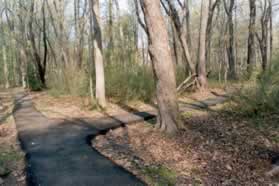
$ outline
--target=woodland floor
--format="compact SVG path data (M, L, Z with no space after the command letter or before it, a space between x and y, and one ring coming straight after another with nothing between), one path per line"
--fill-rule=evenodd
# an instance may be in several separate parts
M132 172L150 185L182 185L186 184L227 185L251 185L255 184L266 185L276 182L265 174L271 169L271 162L273 157L278 156L278 141L273 141L270 136L279 136L278 131L263 131L256 128L253 124L253 120L249 120L244 118L239 118L223 111L229 104L217 105L206 110L193 110L182 113L186 129L180 132L177 137L171 139L152 129L152 123L141 123L123 128L112 130L105 135L99 136L92 141L94 147L107 157ZM133 102L125 105L121 104L110 104L107 110L103 111L91 110L88 98L84 98L68 96L58 97L51 97L45 93L41 94L34 93L33 98L36 106L42 113L51 118L59 118L92 117L96 118L121 113L127 113L134 110L141 111L147 110L153 107L139 102ZM189 103L210 98L214 98L216 94L224 95L224 91L216 89L210 92L204 93L194 93L181 98L179 102L185 102Z
M112 130L104 135L97 136L92 142L94 148L108 158L136 175L150 185L177 185L194 184L217 185L266 185L278 182L277 177L271 178L265 175L271 169L273 157L278 157L279 142L278 144L279 131L267 127L259 129L255 127L255 120L236 116L225 111L231 105L227 103L203 109L191 109L181 114L186 127L174 138L170 138L153 129L154 121L140 123ZM130 112L152 110L152 106L139 102L131 102L124 105L111 100L107 110L97 110L91 108L89 99L85 97L66 96L52 97L45 92L30 94L35 107L48 118L55 120L69 120L77 118L102 118L118 114L126 114ZM12 108L11 99L1 94L1 101L7 106L0 116L9 116L2 120L1 118L0 133L0 168L3 167L6 173L1 177L7 186L17 185L22 186L26 185L24 170L24 155L21 151L16 138L17 134L11 112ZM215 89L205 93L193 93L180 98L180 103L192 103L225 94L223 90ZM266 120L266 122L278 122L274 121Z
M14 119L12 115L13 105L13 98L11 94L11 91L7 92L2 90L0 90L0 146L0 185L9 186L26 186L25 177L25 166L24 153L21 151L19 143L17 139L17 133L15 124Z
M271 169L271 163L273 156L278 156L278 144L273 144L264 136L258 131L248 126L248 122L219 114L213 114L209 115L200 113L194 116L185 115L184 120L186 129L178 134L177 137L171 139L154 130L150 124L146 123L142 123L114 130L103 136L99 136L93 141L93 146L105 155L134 173L146 181L151 185L183 185L188 184L221 185L267 185L274 182L264 175Z
M169 138L154 130L150 123L142 123L125 127L111 131L105 135L97 137L93 142L93 146L105 155L140 177L151 185L183 185L194 184L217 185L266 185L279 183L278 174L271 178L265 174L272 169L272 161L279 156L279 131L268 127L261 129L255 127L255 120L235 116L224 111L231 104L224 104L209 108L205 111L198 110L188 111L182 114L186 129L182 131L174 138ZM199 99L204 96L198 94L190 96ZM272 125L274 121L266 120Z

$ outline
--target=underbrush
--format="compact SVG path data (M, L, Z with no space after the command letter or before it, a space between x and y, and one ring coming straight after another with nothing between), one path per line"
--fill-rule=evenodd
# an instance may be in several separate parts
M155 84L153 78L153 74L150 68L143 66L132 64L128 64L128 66L124 67L121 65L111 65L106 68L106 84L107 96L115 99L121 102L124 102L134 100L140 100L146 102L150 102L154 96L155 90Z
M73 66L67 66L69 67L65 67L63 71L61 70L53 71L49 73L48 86L50 95L55 96L63 95L84 96L89 95L88 91L89 89L89 79L87 74L85 70L79 69L77 67Z
M106 96L115 100L119 102L125 102L129 101L140 100L146 102L150 102L154 96L155 88L155 84L153 79L153 75L151 69L147 67L134 64L125 64L125 66L117 64L111 64L106 66L105 70L106 90ZM50 72L48 78L48 82L49 94L53 96L65 95L82 96L90 96L90 82L88 73L84 70L78 70L73 67L68 67L61 71L56 71ZM93 88L95 87L95 83L94 74L93 75Z
M0 150L0 176L5 176L9 175L16 165L15 164L23 159L23 154L14 149L7 147L1 147Z
M105 70L106 94L107 98L112 100L116 102L125 103L132 101L141 101L147 103L153 102L155 95L156 91L156 87L155 83L154 76L151 66L139 64L131 61L130 63L121 62L110 63L105 66ZM74 65L70 65L63 68L63 70L53 70L48 72L47 79L47 85L49 94L56 97L61 95L84 96L90 96L90 85L89 74L88 69L81 68L81 70ZM176 74L177 86L187 78L188 74L185 69L181 67L177 67ZM209 83L210 87L217 88L224 88L226 85L217 81L213 79L209 79ZM94 69L93 71L92 80L93 84L93 88L92 92L95 93L95 80ZM91 100L93 104L95 100Z
M27 70L27 81L29 88L33 91L41 91L43 88L42 84L36 72L36 70L34 66L35 65L29 64L28 63Z
M243 117L251 121L253 125L261 129L275 132L274 136L271 136L272 139L279 142L278 130L279 128L279 92L279 60L274 61L272 67L267 71L256 76L243 86L243 87L233 99L233 100L226 110L231 114L235 114L236 117Z
M173 171L164 166L158 166L160 167L155 166L153 167L148 167L142 170L143 174L148 178L145 179L147 179L149 183L153 183L154 186L160 186L171 185L175 185L177 177L176 173Z

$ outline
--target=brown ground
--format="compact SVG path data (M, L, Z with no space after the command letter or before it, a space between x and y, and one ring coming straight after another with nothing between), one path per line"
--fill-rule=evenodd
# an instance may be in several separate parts
M105 136L99 136L92 141L95 148L108 157L129 170L133 172L151 185L174 185L196 184L215 185L268 185L273 181L264 175L271 169L271 158L276 155L275 150L278 150L279 144L271 141L260 132L252 127L249 127L249 123L243 120L216 113L207 114L205 112L198 115L185 114L184 120L187 127L186 131L182 131L174 138L169 138L156 131L153 130L150 124L143 123L111 131Z
M7 186L26 186L25 175L25 166L24 153L21 151L19 143L17 139L17 133L15 124L14 120L12 116L13 102L12 97L5 93L1 91L0 96L0 116L1 114L0 121L0 182L3 182L2 185Z
M209 98L213 98L217 95L224 95L228 93L224 90L219 88L213 88L208 91L204 91L202 92L198 91L189 93L185 93L185 95L181 96L179 100L184 101L182 100L187 101L190 102L188 101L194 102L198 100L204 100Z
M152 109L152 107L146 104L140 103L142 102L137 102L129 103L129 105L118 104L110 102L105 110L95 109L97 108L92 108L89 97L66 96L55 97L51 96L46 93L31 93L35 107L39 110L45 115L50 118L65 118L69 119L74 118L83 118L81 117L90 118L98 118L107 117L107 115L111 115L124 114L133 109L137 107L137 111L144 111Z
M107 106L106 110L100 110L92 107L90 100L91 99L87 97L69 96L63 96L55 97L51 96L46 92L31 92L30 95L33 99L34 104L37 109L45 115L50 118L74 118L89 117L96 118L105 117L108 115L113 115L122 114L135 111L146 111L154 109L153 107L147 104L137 101L126 103L125 104L116 102L113 100L109 100L108 106ZM221 89L211 89L210 91L202 93L199 92L195 93L187 94L186 96L180 97L180 101L189 103L198 100L203 100L215 97L214 92L220 95L224 95L226 93Z
M181 131L177 137L171 139L154 130L149 123L142 123L111 131L105 136L98 136L93 142L94 147L106 156L144 180L151 185L175 185L195 184L216 185L267 185L273 181L264 175L271 169L271 159L279 148L278 142L271 141L268 133L255 129L250 121L215 111L223 107L218 105L210 112L193 111L193 112L182 113L187 130ZM127 112L127 110L148 110L152 107L141 103L129 103L128 105L110 104L108 108L104 111L91 109L89 99L70 96L52 97L44 93L33 93L35 106L46 115L51 118L61 118L90 117L95 118ZM179 99L182 101L192 102L196 100L202 100L213 97L215 95L209 92L204 94L196 93L189 95L185 98ZM217 90L217 93L222 94L222 91ZM279 132L274 132L277 137Z

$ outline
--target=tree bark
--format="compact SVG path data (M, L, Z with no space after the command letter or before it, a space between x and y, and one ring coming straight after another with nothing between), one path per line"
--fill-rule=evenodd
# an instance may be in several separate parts
M256 45L255 41L256 17L256 0L249 0L250 12L249 30L248 44L248 48L247 65L247 71L249 76L251 76L251 74L253 71L256 65Z
M161 1L165 9L167 14L171 17L175 27L177 33L179 37L178 37L180 42L183 49L183 55L185 56L187 63L188 66L192 75L197 73L196 72L196 71L194 63L193 63L189 48L189 46L187 40L187 32L185 28L182 24L180 20L179 15L172 0L167 0L166 2L168 3L169 9L169 10L165 7L163 2Z
M47 52L45 49L45 56L44 54L43 64L42 62L39 50L37 49L35 37L36 37L33 29L34 17L34 0L32 0L31 3L30 7L29 24L28 22L29 30L29 40L30 38L31 47L35 63L38 73L39 77L43 87L46 87L46 81L45 77L46 71L46 56ZM45 41L44 44L46 44Z
M229 2L227 6L227 0L224 0L224 4L226 15L227 13L227 18L228 38L229 38L228 41L227 51L229 67L229 78L232 79L237 79L236 68L235 47L235 44L234 46L235 41L234 27L233 16L233 12L235 5L235 0L228 0Z
M44 0L43 3L42 11L43 21L43 41L44 51L43 62L42 67L43 65L43 72L44 70L43 75L44 77L43 86L46 86L45 77L47 65L48 56L48 52L47 35L46 21L45 6L45 1L47 0Z
M85 23L85 17L87 6L87 1L84 1L83 4L82 12L80 11L81 7L81 5L80 7L81 1L79 0L75 0L74 2L75 8L74 6L75 24L75 34L76 38L75 49L76 58L77 66L80 70L81 69L83 60L84 38L84 33L86 21Z
M272 10L272 1L270 0L265 0L264 3L263 12L261 18L261 37L257 32L257 37L259 42L261 54L262 62L262 67L263 71L267 70L269 68L270 64L270 56L271 49L270 51L271 46L271 42L272 38L270 33L269 28L271 25L270 23Z
M269 31L270 35L269 36L270 38L269 39L270 43L269 41L270 55L269 59L270 57L270 64L272 60L273 54L273 16L272 18L273 12L273 7L272 2L274 1L270 0L269 0L270 8L270 18ZM271 63L270 65L271 68Z
M206 57L207 65L210 69L211 67L211 47L212 31L212 27L214 15L217 6L218 8L220 1L221 0L209 0L209 9L207 25L206 38Z
M27 56L25 51L23 50L25 49L20 49L20 62L21 78L21 82L22 88L25 88L23 89L27 88Z
M93 46L94 50L93 52L95 65L96 85L96 91L95 93L97 104L103 108L107 107L106 106L105 87L104 62L103 61L102 36L100 24L100 13L99 0L90 0L91 16L92 16L93 26Z
M8 67L7 58L6 46L2 46L3 64L4 63L3 67L4 71L5 84L5 88L7 89L10 88L9 77L9 71Z
M166 24L164 20L163 15L160 8L160 0L140 0L143 8L143 13L144 13L148 37L150 42L149 51L151 56L152 64L156 80L156 92L159 110L159 115L157 127L164 131L170 135L174 135L178 131L179 121L178 106L176 100L176 84L174 66L172 60L171 54L171 50L169 44L169 39Z
M207 26L209 14L209 1L207 0L202 0L201 9L201 20L200 25L199 44L199 51L198 70L198 77L199 85L200 89L206 89L208 85L207 81L206 62L206 52Z
M185 0L184 4L185 8L184 7L185 11L184 9L185 13L185 23L186 29L187 41L190 53L192 49L191 33L190 24L190 11L189 4L189 0Z
M109 40L108 44L109 56L109 61L110 63L112 59L111 57L113 54L114 44L113 29L113 4L112 0L109 0L108 5L108 14L109 12L108 18L109 16L108 25L108 32Z
M53 4L55 12L55 16L53 16L52 8L50 6L49 1L46 1L47 8L49 12L50 15L49 15L54 32L57 40L58 40L59 50L60 53L59 54L64 66L70 64L71 58L69 58L69 50L68 46L67 39L64 26L64 0L56 0L52 2L54 3ZM58 21L58 25L56 26L54 17L57 17Z

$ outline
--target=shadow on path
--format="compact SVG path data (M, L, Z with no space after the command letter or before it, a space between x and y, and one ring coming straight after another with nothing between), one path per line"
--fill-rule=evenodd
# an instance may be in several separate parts
M24 94L18 94L16 97L16 105L14 111L14 116L18 131L19 139L26 154L27 162L27 181L29 185L52 186L85 186L98 185L129 186L144 185L144 183L128 172L103 156L91 147L91 139L95 136L111 129L123 126L127 124L139 122L156 118L156 110L152 110L147 112L141 112L125 107L130 112L134 114L127 114L111 116L107 114L107 117L99 119L85 118L76 118L72 120L58 119L48 119L34 107L31 100ZM206 108L224 102L228 99L223 97L219 97L214 100L210 99L193 105L181 104L181 110L186 111L187 109Z
M22 95L18 95L16 99L16 106L14 110L14 116L18 131L19 139L21 142L23 150L26 152L27 166L27 180L29 185L52 186L75 186L108 185L118 186L129 185L145 185L134 176L125 170L104 157L91 147L87 142L88 137L98 133L98 126L104 124L107 126L116 126L119 124L113 120L101 121L104 123L97 123L98 121L89 124L85 122L83 124L62 120L50 120L36 110L29 99L25 99Z

